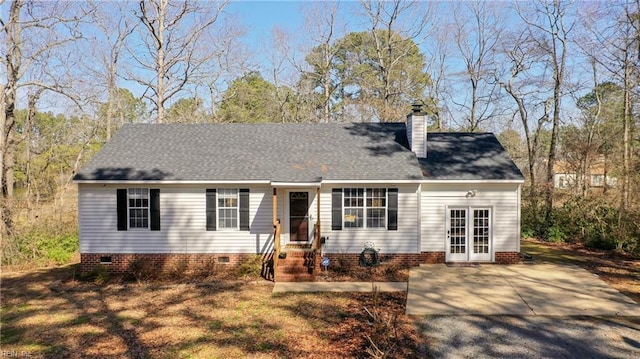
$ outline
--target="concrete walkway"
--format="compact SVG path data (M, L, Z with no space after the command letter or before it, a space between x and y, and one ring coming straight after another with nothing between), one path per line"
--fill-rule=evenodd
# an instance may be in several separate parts
M379 292L388 292L407 291L407 282L324 282L276 282L272 293L295 292L372 292L374 287L377 287Z
M484 265L469 267L449 267L443 264L423 265L411 269L408 287L406 313L412 315L494 315L599 316L640 316L640 305L611 287L597 276L579 267L566 265L542 264L502 265Z

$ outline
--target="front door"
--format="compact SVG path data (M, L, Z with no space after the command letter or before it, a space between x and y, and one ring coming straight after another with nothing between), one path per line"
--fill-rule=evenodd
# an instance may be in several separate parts
M308 241L308 223L309 219L308 214L309 207L308 198L308 192L290 192L289 197L289 205L290 241L300 242L304 242Z
M492 240L491 231L491 210L488 208L449 208L447 215L447 226L446 261L490 261Z

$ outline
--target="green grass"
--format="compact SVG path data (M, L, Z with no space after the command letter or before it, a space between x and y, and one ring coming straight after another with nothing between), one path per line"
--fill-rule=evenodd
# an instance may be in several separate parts
M585 262L586 258L582 256L548 244L530 241L521 241L521 252L527 254L532 255L534 260L537 262L549 263L572 264L581 264Z

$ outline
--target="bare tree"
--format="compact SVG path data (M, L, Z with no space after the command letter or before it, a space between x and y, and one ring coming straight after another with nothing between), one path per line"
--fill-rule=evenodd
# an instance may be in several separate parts
M594 58L605 71L605 75L614 79L622 90L621 113L620 120L622 129L620 146L621 152L621 182L618 217L619 232L617 236L617 246L621 251L628 243L637 243L637 239L631 238L633 220L632 209L632 194L638 193L633 187L638 185L638 172L631 169L638 166L638 156L634 165L634 154L637 150L637 113L638 87L640 83L638 68L640 64L640 1L632 0L619 3L610 7L603 6L598 8L591 14L590 35L594 43L600 50ZM606 23L597 20L604 14L616 20Z
M439 30L434 35L431 41L426 46L427 58L431 60L427 62L427 71L431 79L431 84L427 87L428 95L428 101L426 104L432 113L435 121L434 127L439 131L443 131L447 126L445 122L447 119L451 120L453 116L449 107L450 91L451 84L448 77L450 62L452 37L451 24L442 19L435 25Z
M253 69L249 59L254 57L242 41L243 36L247 33L238 18L226 17L214 31L208 31L205 37L207 41L206 47L210 52L211 60L204 63L201 70L194 77L194 82L196 86L194 97L202 96L203 100L208 98L209 107L208 120L217 121L219 105L223 99L223 93L234 79ZM199 91L205 91L207 95L200 95Z
M428 35L430 22L432 18L432 7L426 6L419 2L395 0L390 2L379 0L375 1L371 0L361 2L370 25L370 31L373 38L373 47L375 66L381 85L379 97L381 104L377 110L377 117L382 121L397 121L403 118L400 114L406 110L407 102L423 99L403 99L406 101L399 101L399 99L411 92L424 92L427 88L417 89L404 88L406 84L399 84L395 75L404 64L403 60L409 57L414 50L412 44L421 44ZM405 106L400 106L399 103L405 103Z
M80 19L85 14L85 10L68 2L27 2L18 0L11 2L6 18L0 18L0 33L6 47L6 54L0 60L7 79L2 85L2 95L0 123L0 185L1 189L0 214L0 239L12 231L14 177L13 176L15 162L16 140L16 106L18 89L22 87L31 87L42 88L64 93L65 91L57 80L61 74L53 72L53 63L60 63L53 60L52 53L78 39L81 35L78 28ZM73 63L71 55L65 55L68 61Z
M307 43L313 44L311 49L305 49L308 54L304 60L311 69L307 70L292 58L292 62L301 74L303 82L310 83L309 90L313 93L316 89L320 89L320 95L316 105L321 111L321 118L323 122L331 122L334 117L334 107L332 101L334 94L338 87L333 65L337 54L339 50L334 44L337 38L344 35L345 24L338 17L339 3L321 2L315 2L305 8L305 16L306 33L308 37Z
M203 69L205 64L214 57L215 52L208 50L206 35L217 21L228 1L205 2L193 1L170 2L169 0L151 0L149 1L140 1L136 16L140 19L139 43L128 46L130 56L137 65L137 70L128 72L128 77L147 88L143 96L152 103L157 114L157 123L163 123L167 102L193 82Z
M104 84L107 94L105 119L105 139L109 140L112 134L118 127L114 128L114 119L119 111L121 115L123 104L119 103L118 88L117 82L122 66L122 54L127 39L135 29L128 2L114 2L107 6L103 5L94 18L93 25L97 28L96 35L91 39L92 51L88 56L94 60L84 64L89 67L89 72L100 79L99 83Z
M452 11L454 20L453 33L457 50L457 56L462 61L464 68L459 75L463 79L462 88L457 88L451 100L462 109L466 116L466 123L464 127L471 132L479 130L482 123L498 114L499 106L497 106L499 92L499 86L494 80L491 70L494 62L493 55L503 30L504 18L499 11L500 4L476 0L469 2L461 2L454 5Z
M553 204L553 169L556 161L558 140L563 96L564 98L567 56L569 49L569 36L575 24L575 20L568 20L567 10L571 7L569 3L561 0L548 1L541 0L536 2L526 3L531 6L524 10L516 1L519 17L526 23L530 38L541 52L552 71L552 96L553 112L550 145L547 163L545 194L545 215L546 223L551 223Z
M538 71L536 67L539 57L531 46L526 33L516 33L513 37L505 38L500 53L499 63L503 63L504 67L500 67L503 71L496 70L496 80L516 106L514 117L519 118L524 132L527 147L528 165L528 175L530 183L530 200L535 201L537 197L537 167L540 147L539 143L541 131L549 119L550 103L544 99L544 93L542 93L540 80L536 81L534 73ZM535 113L540 114L536 119L532 118Z

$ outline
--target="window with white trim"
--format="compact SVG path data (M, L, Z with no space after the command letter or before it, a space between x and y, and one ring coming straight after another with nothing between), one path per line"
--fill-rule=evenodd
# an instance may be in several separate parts
M367 228L385 228L386 224L386 213L387 207L386 202L386 188L367 188L366 193L366 218Z
M219 188L217 194L218 216L218 229L238 229L238 212L239 208L238 203L238 190L234 188Z
M149 188L129 188L127 192L128 204L128 221L130 229L149 229Z
M387 223L386 221L387 205L387 193L386 188L343 188L343 222L344 228L385 228Z

